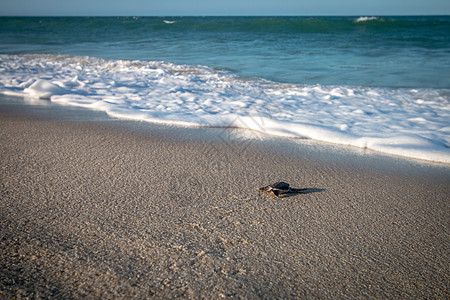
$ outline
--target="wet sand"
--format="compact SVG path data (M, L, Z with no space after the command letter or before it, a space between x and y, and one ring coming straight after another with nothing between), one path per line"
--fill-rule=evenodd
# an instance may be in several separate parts
M33 113L16 113L9 109L0 113L1 192L0 197L0 297L91 298L206 298L352 298L447 298L449 285L449 221L450 167L406 160L353 150L343 152L307 141L281 142L240 139L224 129L215 129L220 138L198 138L214 131L202 129L174 129L174 135L164 134L158 127L123 121L87 122L83 120L64 121ZM259 193L257 188L281 180L286 181L295 187L309 188L307 193L276 199ZM197 138L188 138L185 132L196 132Z

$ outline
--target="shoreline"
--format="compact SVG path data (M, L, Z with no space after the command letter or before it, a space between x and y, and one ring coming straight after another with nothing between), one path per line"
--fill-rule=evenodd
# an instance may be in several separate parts
M99 113L63 107L27 106L21 103L8 105L0 102L1 192L0 212L1 252L1 297L105 297L214 298L231 297L254 298L445 298L448 294L448 198L450 194L450 168L445 165L412 161L365 151L349 150L305 140L297 141L274 138L246 140L240 138L242 131L195 128L180 128L113 119ZM308 193L282 198L271 198L259 193L257 188L280 180L287 181L294 187L308 187ZM62 110L66 115L54 114Z
M89 122L106 125L134 132L150 132L159 136L180 141L218 142L243 144L261 148L275 153L284 152L294 156L303 155L305 151L315 159L321 159L338 161L342 160L350 164L357 157L364 161L373 163L372 167L384 166L389 168L393 164L399 164L403 167L410 167L417 168L428 167L440 169L450 168L450 164L428 160L425 160L381 152L371 149L322 141L306 138L296 138L273 135L255 130L242 128L219 127L183 126L170 124L154 123L146 121L118 118L110 116L104 112L75 106L57 104L47 100L30 98L26 99L15 96L0 95L0 112L22 115L27 114L32 118L43 120L70 122ZM315 156L316 151L322 155Z
M107 60L93 57L40 55L22 56L8 55L2 58L6 69L1 81L5 87L2 92L9 95L48 99L53 103L101 110L114 117L131 119L163 124L175 124L183 126L236 127L258 130L271 135L295 138L308 138L329 143L366 148L388 154L450 164L449 137L447 133L449 116L446 108L448 91L444 89L427 89L420 85L410 89L404 88L374 87L362 85L291 85L255 78L251 80L205 66L175 65L161 61L147 61ZM20 84L13 78L31 78ZM146 82L143 86L133 84L136 82ZM178 91L180 86L189 88ZM55 76L59 80L47 80ZM19 73L18 65L22 66Z

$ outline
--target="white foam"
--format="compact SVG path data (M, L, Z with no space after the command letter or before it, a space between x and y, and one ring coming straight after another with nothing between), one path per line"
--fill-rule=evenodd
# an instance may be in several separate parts
M377 17L373 17L363 16L358 18L354 21L359 22L363 22L376 20L380 19Z
M450 163L450 91L433 89L391 89L338 86L305 86L282 84L260 80L245 80L232 74L201 66L189 66L158 62L107 60L85 57L44 56L16 56L0 55L0 93L48 99L54 102L104 111L114 117L191 126L232 126L253 129L269 134L291 137L309 138L337 144L356 146L391 154L439 162Z
M57 82L53 83L47 80L39 79L38 79L28 87L24 89L24 93L32 97L34 97L42 99L50 99L51 96L58 95L68 94L71 92L57 85Z

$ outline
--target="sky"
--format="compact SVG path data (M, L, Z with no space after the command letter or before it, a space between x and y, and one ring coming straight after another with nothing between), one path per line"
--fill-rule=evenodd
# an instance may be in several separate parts
M450 0L0 0L0 15L5 16L130 16L174 16L243 15L345 15L450 15Z

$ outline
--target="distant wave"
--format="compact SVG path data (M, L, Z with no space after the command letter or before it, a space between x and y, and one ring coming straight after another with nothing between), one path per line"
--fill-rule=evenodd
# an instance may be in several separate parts
M354 21L358 23L360 22L364 22L376 20L380 20L379 19L378 17L373 17L363 16L358 18Z
M163 20L164 23L168 24L172 24L176 23L176 21L168 20Z

